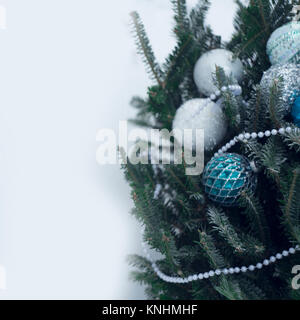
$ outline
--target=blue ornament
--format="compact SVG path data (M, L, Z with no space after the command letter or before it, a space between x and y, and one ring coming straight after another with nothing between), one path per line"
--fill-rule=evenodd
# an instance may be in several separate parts
M205 189L205 191L211 200L225 206L232 206L236 205L238 199L243 191L255 191L257 183L257 177L253 170L249 161L246 157L233 153L230 153L215 157L206 165L203 175L203 182Z
M292 110L291 114L293 118L295 124L300 128L300 96L298 96L295 100L293 106L292 105Z

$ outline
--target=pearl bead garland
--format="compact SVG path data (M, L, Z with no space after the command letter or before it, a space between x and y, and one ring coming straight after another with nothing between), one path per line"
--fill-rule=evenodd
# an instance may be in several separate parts
M150 255L146 248L146 245L143 241L142 245L146 256L148 260L152 263L152 267L154 271L160 279L166 282L171 283L185 284L196 281L211 278L216 276L220 276L221 274L228 275L250 272L257 270L255 269L260 270L274 263L278 260L280 260L284 258L294 254L298 251L300 251L300 246L298 245L294 248L290 248L289 250L285 250L281 253L277 253L275 256L271 256L269 259L265 259L262 263L260 262L255 265L251 265L247 267L246 266L238 267L225 268L221 270L220 269L214 270L216 271L210 270L212 271L191 275L183 278L181 277L172 277L168 276L159 270L157 265Z
M281 128L278 130L274 129L272 130L268 130L264 132L260 132L256 133L257 132L249 133L244 133L239 135L235 137L228 143L219 149L214 155L216 157L225 153L239 141L246 142L251 139L255 139L259 138L261 139L265 137L269 137L279 135L277 134L283 135L287 133L290 133L294 130L290 127L285 127L287 128ZM296 127L295 131L299 129L297 128Z
M296 247L285 250L281 253L278 253L268 259L265 259L262 263L260 262L255 265L246 266L231 268L218 269L214 271L212 270L208 272L192 275L184 278L180 277L172 277L168 276L160 271L157 265L150 255L144 242L142 242L142 246L145 254L147 258L152 264L152 268L159 278L165 282L171 283L184 284L217 276L224 275L244 273L248 272L252 272L256 270L260 270L264 267L266 267L276 262L277 261L294 254L298 251L300 251L300 247L298 244ZM256 132L250 133L244 133L234 137L231 141L217 151L214 156L218 156L225 153L239 141L246 142L250 139L254 139L266 137L275 136L279 134L283 135L286 133L290 134L293 130L290 126L285 128L281 128L278 130L275 129L257 133ZM224 87L223 93L228 89L233 91L233 87ZM208 100L212 100L213 96ZM235 87L234 90L238 90Z
M230 92L234 95L236 96L240 96L242 94L242 90L241 86L237 85L230 85L228 86L224 86L221 88L221 92L220 90L217 90L206 99L206 104L202 107L204 108L210 104L211 102L215 102L222 94L223 93ZM243 101L244 104L247 105L247 102Z

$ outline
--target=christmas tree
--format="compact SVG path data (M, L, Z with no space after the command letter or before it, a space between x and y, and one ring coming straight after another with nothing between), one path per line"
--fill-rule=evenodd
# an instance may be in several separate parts
M209 6L209 0L200 0L192 10L188 11L184 0L172 0L175 22L174 33L178 43L161 67L157 62L138 12L132 13L133 30L139 52L153 81L153 85L148 88L147 98L133 97L132 104L138 111L135 123L141 126L154 129L204 129L205 170L199 175L186 174L187 163L156 164L150 163L133 164L129 161L123 166L126 177L132 189L132 195L135 205L133 213L142 225L144 245L148 251L153 249L162 255L154 261L151 255L130 257L130 262L136 269L132 275L135 280L145 285L148 297L152 299L238 300L251 299L300 299L300 292L293 284L295 268L300 261L300 131L299 127L300 64L300 24L293 9L297 1L279 0L250 0L247 6L236 0L238 8L234 22L235 31L230 43L223 43L204 22Z

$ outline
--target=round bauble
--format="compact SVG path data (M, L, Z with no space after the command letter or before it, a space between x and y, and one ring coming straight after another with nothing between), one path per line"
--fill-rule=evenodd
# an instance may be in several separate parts
M294 21L284 25L273 32L267 44L267 53L269 57L270 61L272 65L283 64L290 62L297 63L300 61L300 21Z
M255 191L257 183L257 178L248 159L244 156L232 153L228 153L220 156L214 157L206 166L203 175L203 182L206 193L211 200L224 206L233 206L237 204L237 201L243 191Z
M294 124L298 126L300 129L300 96L298 96L295 100L293 104L291 114L293 118Z
M199 129L204 129L204 146L206 151L210 151L214 149L224 138L227 132L227 121L225 116L220 106L208 99L193 99L186 102L177 110L173 123L173 129L179 129L181 130L190 129L194 130ZM195 150L195 141L193 141L193 147Z
M234 59L233 53L227 50L223 49L215 49L203 54L197 62L194 69L194 80L200 92L205 95L209 96L214 93L217 89L214 83L214 75L216 72L216 66L222 67L225 73L229 77L233 77L236 81L241 82L243 75L243 67L242 62L238 59Z
M269 104L270 90L274 84L274 82L280 82L281 88L281 95L280 99L285 110L289 112L294 101L294 93L299 91L300 87L300 65L293 64L291 63L286 64L273 66L269 70L265 72L263 76L260 84L262 89L264 103Z

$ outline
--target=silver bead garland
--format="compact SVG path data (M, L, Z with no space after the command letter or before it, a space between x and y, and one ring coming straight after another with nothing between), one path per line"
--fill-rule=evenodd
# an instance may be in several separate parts
M206 279L221 275L221 274L225 275L229 275L250 272L261 269L270 265L282 259L294 254L298 251L300 251L300 246L298 245L275 255L269 258L255 264L247 266L233 267L221 269L212 270L202 273L186 276L188 277L175 277L169 276L162 272L159 268L156 263L151 257L148 251L145 242L142 243L143 250L147 258L151 263L152 268L158 277L165 282L170 283L186 284L192 282Z

